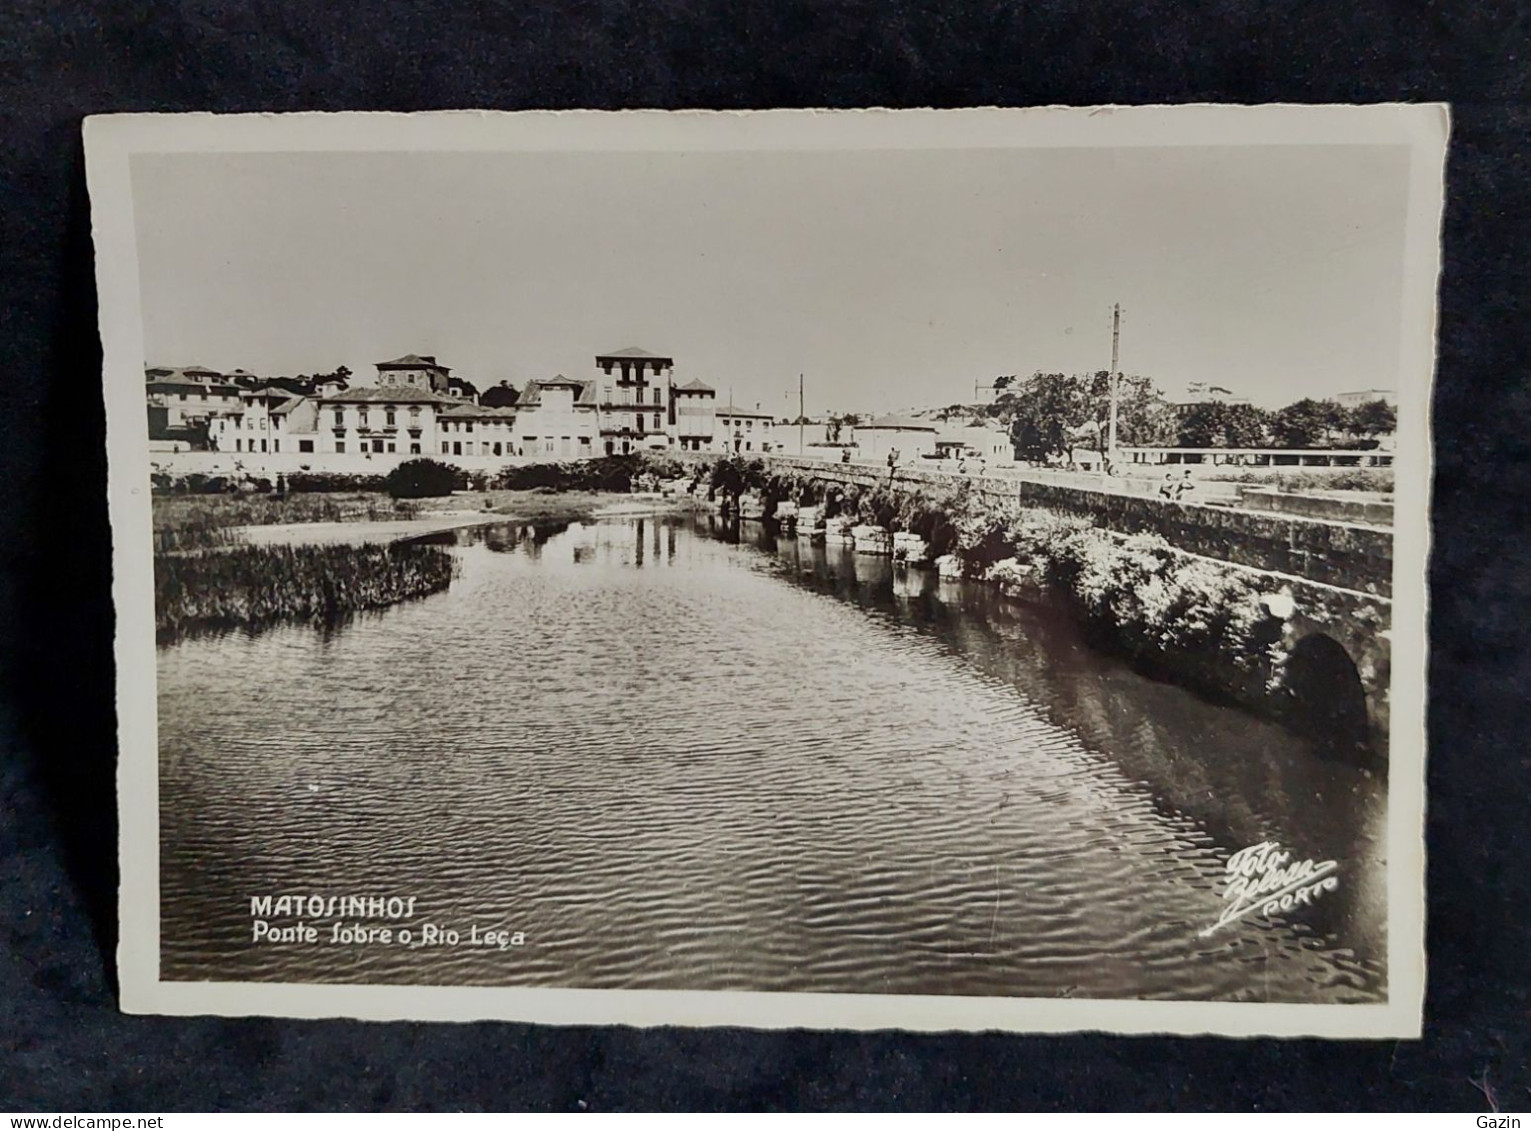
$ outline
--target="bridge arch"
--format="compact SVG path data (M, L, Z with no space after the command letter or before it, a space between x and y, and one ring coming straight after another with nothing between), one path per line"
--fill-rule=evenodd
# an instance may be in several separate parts
M1327 631L1313 630L1297 638L1286 661L1283 683L1287 698L1286 709L1290 726L1329 753L1340 758L1366 760L1385 750L1385 723L1379 736L1375 687L1369 688L1361 667L1348 648Z

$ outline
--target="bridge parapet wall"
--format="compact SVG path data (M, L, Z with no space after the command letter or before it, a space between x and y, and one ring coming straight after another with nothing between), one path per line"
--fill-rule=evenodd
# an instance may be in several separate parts
M888 488L950 490L966 482L976 495L997 505L1020 505L1082 516L1115 533L1156 533L1181 550L1342 588L1386 596L1392 592L1392 530L1294 515L1252 512L1223 507L1121 494L1082 486L1038 482L1006 476L966 477L942 472L899 468L890 475L886 469L779 457L765 457L772 471L790 471L828 482Z

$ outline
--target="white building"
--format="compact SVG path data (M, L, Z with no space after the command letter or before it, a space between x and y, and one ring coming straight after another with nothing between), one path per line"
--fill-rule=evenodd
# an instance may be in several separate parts
M731 404L717 407L715 411L716 429L711 450L738 454L770 452L773 448L775 423L772 414L760 411L758 405L752 409Z
M682 450L699 451L713 451L713 441L717 429L716 394L714 389L696 378L671 390L674 413L674 440Z
M1393 407L1397 407L1398 398L1396 390L1388 389L1368 389L1337 394L1333 399L1345 408L1353 408L1369 403L1380 400Z
M623 454L633 451L670 446L673 424L670 391L673 386L673 359L635 346L595 356L599 435L604 454Z
M459 400L410 385L360 387L327 396L318 402L318 450L322 452L426 455L435 451L437 443L437 416L443 409L461 404Z
M240 391L238 387L224 382L212 371L191 367L188 371L162 368L146 370L146 396L150 437L156 439L178 432L194 432L206 428L209 435L218 427L220 418L240 412Z
M515 456L517 449L516 427L518 414L516 409L464 403L445 405L435 413L437 433L436 438L440 456Z
M936 424L930 421L906 416L886 415L854 427L854 436L859 458L885 460L890 453L896 451L901 461L937 453L938 430Z
M564 459L586 458L594 455L601 426L596 402L596 382L576 380L559 375L552 378L530 380L515 406L515 436L519 454Z
M1014 446L1007 431L997 424L970 424L959 426L944 426L938 433L935 440L936 454L952 459L980 459L988 466L1005 466L1014 464Z

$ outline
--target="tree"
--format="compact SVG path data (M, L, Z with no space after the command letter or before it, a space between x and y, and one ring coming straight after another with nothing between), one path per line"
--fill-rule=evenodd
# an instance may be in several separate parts
M1117 380L1117 443L1127 445L1147 445L1167 442L1174 434L1171 411L1151 379L1136 374L1119 374ZM1105 455L1110 442L1111 379L1108 371L1102 370L1082 379L1087 414L1086 421L1095 423L1096 449Z
M1378 399L1357 406L1349 411L1346 430L1353 435L1373 438L1392 433L1396 430L1396 410L1384 400Z
M499 384L486 390L480 398L480 404L487 407L512 407L518 403L519 393L508 381L502 380Z
M1271 419L1271 430L1278 447L1301 449L1316 448L1326 443L1334 433L1344 431L1348 423L1346 410L1335 401L1304 398L1277 411Z
M455 467L429 459L421 458L405 461L394 468L386 477L386 489L392 498L419 498L451 495L458 481L459 471Z
M1177 446L1189 448L1258 448L1265 446L1268 422L1267 413L1251 405L1212 401L1191 405L1179 418L1176 439Z
M1057 456L1067 456L1071 450L1070 436L1087 418L1087 408L1082 379L1058 373L1049 374L1037 373L1025 381L1016 392L1008 392L990 407L1001 420L1008 420L1011 439L1020 458L1036 462L1045 462Z

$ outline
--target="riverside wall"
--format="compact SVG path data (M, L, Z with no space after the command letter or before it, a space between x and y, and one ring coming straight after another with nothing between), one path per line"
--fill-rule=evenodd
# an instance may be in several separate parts
M1157 533L1181 551L1366 594L1390 596L1392 578L1392 531L1379 527L1292 514L1260 512L1194 502L1178 502L1117 493L1087 486L1033 481L1011 476L972 477L912 468L887 469L769 456L764 460L772 472L794 472L826 483L940 492L960 489L963 485L979 499L997 506L1023 506L1086 517L1101 527L1120 534Z

